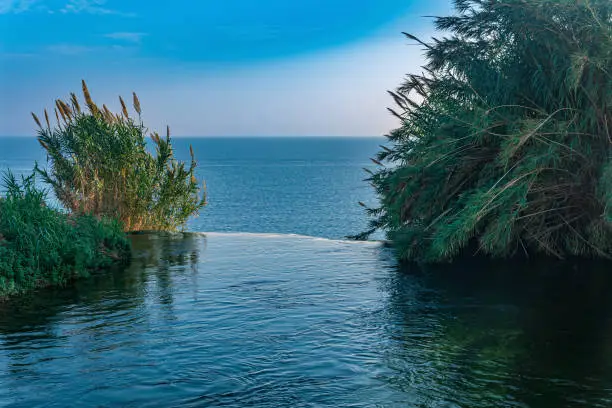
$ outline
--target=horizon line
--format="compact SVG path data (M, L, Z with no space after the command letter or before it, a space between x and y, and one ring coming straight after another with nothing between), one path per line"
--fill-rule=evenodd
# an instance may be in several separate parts
M200 136L192 135L172 135L171 133L170 138L385 138L385 135L198 135ZM0 138L36 138L38 135L0 135Z

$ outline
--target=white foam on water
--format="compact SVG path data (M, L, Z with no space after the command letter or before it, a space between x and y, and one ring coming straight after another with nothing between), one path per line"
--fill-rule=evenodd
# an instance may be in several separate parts
M333 239L297 234L271 233L262 233L240 232L197 232L197 234L214 237L215 236L226 236L245 237L268 238L293 239L299 239L323 242L363 245L370 246L379 246L384 243L381 241L364 241Z

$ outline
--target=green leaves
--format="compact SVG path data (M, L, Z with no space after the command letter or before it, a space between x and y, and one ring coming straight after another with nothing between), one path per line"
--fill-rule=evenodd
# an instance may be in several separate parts
M151 134L155 155L149 153L145 139L147 130L140 120L141 107L137 95L133 95L134 108L138 114L138 120L131 118L124 101L120 97L121 115L112 114L105 105L102 110L95 104L84 81L83 88L88 112L81 111L74 93L70 102L56 102L63 119L55 127L41 128L38 133L39 141L47 151L49 169L42 169L37 166L36 170L53 189L57 197L66 208L75 213L119 218L127 231L144 230L175 230L181 227L206 204L204 189L195 176L196 164L193 154L189 167L175 159L171 141L169 127L164 138L155 133Z
M0 198L0 297L38 287L50 285L61 285L71 280L88 275L91 270L108 266L118 260L126 258L130 250L129 243L117 221L89 216L73 216L48 207L45 203L45 192L36 187L34 175L18 179L9 171L3 175L3 184L7 194Z
M386 231L395 243L400 259L439 262L469 253L496 257L541 253L561 257L573 255L602 257L612 254L612 149L612 3L605 0L589 1L455 0L457 15L435 19L437 28L449 34L428 44L412 36L408 37L424 46L427 60L423 75L410 75L392 96L399 109L400 127L389 134L389 142L377 156L385 165L369 177L380 197L381 207L367 210L373 218L371 225ZM365 239L372 230L358 236Z

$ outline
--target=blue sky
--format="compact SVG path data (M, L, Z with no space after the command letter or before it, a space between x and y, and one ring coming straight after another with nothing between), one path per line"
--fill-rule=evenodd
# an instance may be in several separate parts
M433 34L430 20L420 16L446 14L451 9L448 0L415 1L410 0L175 0L171 2L123 0L0 0L0 135L31 135L35 129L28 113L52 105L53 100L79 90L81 78L86 79L96 101L115 107L118 94L128 96L135 90L140 96L147 125L152 129L160 129L169 123L174 134L198 136L293 135L382 135L396 124L384 108L392 103L384 92L396 86L407 72L418 70L422 60L420 48L409 43L399 32L408 31L428 37Z

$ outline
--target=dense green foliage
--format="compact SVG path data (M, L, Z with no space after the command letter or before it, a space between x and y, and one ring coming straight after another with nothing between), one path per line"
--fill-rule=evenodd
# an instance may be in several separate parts
M456 15L436 18L436 27L449 35L428 43L407 35L425 47L427 62L421 75L411 74L392 96L402 111L393 112L402 122L401 127L389 133L389 142L374 160L382 166L370 178L381 199L381 207L368 209L373 218L372 229L357 237L364 238L377 229L383 229L394 242L401 259L436 262L474 254L501 257L529 254L543 254L557 257L580 256L608 257L612 252L612 3L608 0L455 0Z
M131 118L123 99L119 98L122 108L122 114L112 114L104 104L101 109L93 102L84 81L83 89L87 110L82 112L76 96L72 94L69 103L57 99L55 111L57 123L53 128L45 110L45 127L33 113L35 120L39 126L38 140L46 151L51 170L37 169L47 183L51 185L60 202L69 210L76 213L115 217L121 220L127 230L175 230L184 225L188 218L196 213L206 204L205 195L195 176L196 162L191 148L191 162L189 166L175 159L170 139L169 128L165 139L154 132L151 136L156 152L155 156L147 151L145 137L147 131L140 117L141 112L139 100L134 93L134 108L138 115L138 120Z
M90 215L80 216L71 216L46 206L45 201L45 193L34 186L34 176L26 177L20 184L11 173L5 175L4 183L7 191L5 197L0 198L0 297L37 287L52 285L62 285L70 280L88 275L91 270L108 266L113 263L124 259L129 255L130 245L118 222L104 218L100 219Z

